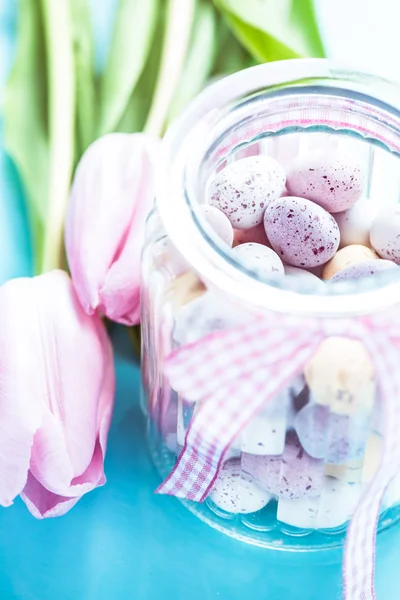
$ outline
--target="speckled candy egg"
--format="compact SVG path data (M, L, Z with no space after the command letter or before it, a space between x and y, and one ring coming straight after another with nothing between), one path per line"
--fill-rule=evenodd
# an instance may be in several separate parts
M291 195L306 198L315 202L331 213L335 213L346 210L356 202L362 194L365 186L365 172L357 156L349 153L339 147L302 154L293 164L288 174L286 187Z
M332 413L328 407L312 403L299 411L294 420L294 426L301 444L308 454L314 458L323 459L328 463L339 464L352 460L360 459L364 453L369 432L369 418L361 414L353 418L346 415Z
M289 434L282 456L257 456L250 454L242 454L242 470L253 477L255 482L274 496L290 499L296 499L308 496L317 496L322 484L324 468L323 461L317 460L307 454L294 434Z
M222 211L228 218L235 229L249 229L262 222L264 212L269 203L279 197L284 188L286 176L280 164L272 158L265 156L252 156L235 162L229 165L220 172L211 183L209 195L210 199L209 203Z
M376 251L380 257L391 260L400 266L400 205L381 212L372 223L370 234L370 242L372 246Z
M224 463L219 475L212 488L209 499L216 507L226 512L235 514L239 513L243 514L247 514L259 511L267 505L271 498L271 496L268 492L257 485L254 481L250 481L242 476L240 461L233 460L228 462Z
M334 217L338 224L340 232L340 248L354 244L368 246L369 244L370 231L372 223L379 209L379 203L369 198L360 198L352 207L345 211L334 214Z
M267 236L273 248L283 260L291 265L299 267L313 267L325 263L333 257L338 247L340 239L339 229L336 222L332 216L318 205L308 200L296 197L287 197L276 200L267 207L264 217L264 225Z
M308 281L316 283L316 282L320 282L320 280L317 276L310 272L304 269L303 269L289 265L285 265L284 268L286 276L287 275L300 278Z
M351 245L339 250L325 266L322 275L323 279L327 280L332 278L336 273L352 265L359 264L363 262L370 262L374 260L378 260L379 258L375 251L370 248L360 245Z
M236 246L231 252L248 268L257 271L261 275L280 274L284 274L284 267L280 258L274 250L261 244L253 243L247 243Z
M202 205L202 210L207 220L212 227L215 232L229 247L232 247L234 235L233 229L231 224L229 220L224 213L217 208L213 206L207 205Z
M368 261L353 265L339 271L329 280L332 282L336 282L348 280L353 280L365 277L369 277L381 272L393 269L398 267L394 262L382 259L380 260L376 260Z

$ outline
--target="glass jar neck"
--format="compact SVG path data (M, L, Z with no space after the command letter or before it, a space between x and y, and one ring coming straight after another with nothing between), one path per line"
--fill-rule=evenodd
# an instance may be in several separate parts
M181 253L203 280L258 310L272 310L300 315L331 316L337 317L370 313L381 310L400 302L400 277L392 271L377 281L350 282L343 286L325 286L324 291L311 293L298 285L289 289L284 280L263 280L237 262L215 235L198 208L204 197L208 178L220 163L237 147L267 136L284 135L297 130L307 131L326 130L356 136L383 148L394 156L400 155L400 89L386 81L366 74L346 71L324 59L286 61L253 67L217 82L204 91L167 133L162 144L162 155L157 181L157 203L166 232Z

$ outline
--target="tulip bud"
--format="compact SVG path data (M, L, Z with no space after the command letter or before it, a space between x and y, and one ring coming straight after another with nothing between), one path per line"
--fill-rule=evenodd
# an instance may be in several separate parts
M89 315L97 311L113 320L126 325L136 325L140 318L140 261L145 233L145 221L154 201L154 171L159 141L145 134L108 134L91 145L84 155L77 169L68 206L65 230L66 250L73 283L82 306Z
M61 271L54 271L38 277L12 280L0 287L0 505L8 507L19 493L32 514L38 518L63 515L84 494L105 483L103 466L114 395L114 373L112 347L100 317L87 315L82 309L68 275Z

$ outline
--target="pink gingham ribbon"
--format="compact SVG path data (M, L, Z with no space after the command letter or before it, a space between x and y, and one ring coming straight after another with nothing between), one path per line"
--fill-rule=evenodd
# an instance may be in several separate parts
M389 483L400 470L400 311L355 319L303 319L273 314L236 328L214 333L172 352L166 361L165 372L172 387L188 401L202 401L191 422L186 435L185 444L173 471L157 491L195 501L204 501L216 480L227 450L250 420L302 371L324 339L331 336L343 336L361 341L367 349L374 364L376 378L381 394L384 429L384 439L381 463L375 478L363 495L348 528L344 560L344 600L375 600L374 574L376 532L381 502Z

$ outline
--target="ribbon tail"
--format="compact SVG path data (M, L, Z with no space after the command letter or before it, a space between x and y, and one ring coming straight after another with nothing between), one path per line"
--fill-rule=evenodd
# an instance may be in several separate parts
M303 370L304 366L314 353L322 338L314 332L295 332L287 330L280 349L281 359L274 363L269 354L268 339L264 341L265 364L255 370L251 369L246 373L242 373L240 379L234 380L228 385L222 387L204 399L190 424L186 435L184 447L172 472L158 489L156 493L172 495L195 501L204 501L211 490L221 468L225 454L233 441L258 411L278 394L299 373Z
M381 504L387 487L400 470L400 373L399 369L400 359L400 347L395 345L387 336L376 330L373 335L362 340L369 351L375 363L376 377L379 384L381 393L384 428L383 453L379 469L373 481L364 494L351 521L348 531L346 542L344 564L344 600L375 600L374 578L376 534Z

